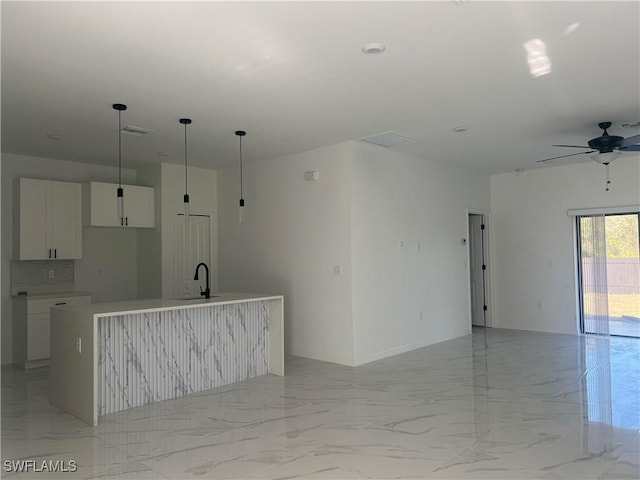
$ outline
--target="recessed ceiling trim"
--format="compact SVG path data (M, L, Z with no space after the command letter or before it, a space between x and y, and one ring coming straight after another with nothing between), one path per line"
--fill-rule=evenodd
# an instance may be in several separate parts
M370 43L363 46L362 49L363 52L368 55L378 55L382 53L386 50L386 45L385 45L381 43Z

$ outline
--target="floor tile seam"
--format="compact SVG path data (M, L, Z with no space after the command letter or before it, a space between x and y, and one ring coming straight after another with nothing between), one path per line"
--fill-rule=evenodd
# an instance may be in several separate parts
M115 464L115 465L104 466L104 468L94 472L89 476L83 478L89 479L96 478L102 478L111 471L121 468L126 465L134 463L140 464L144 465L148 469L152 471L162 479L167 479L170 477L167 477L140 460L132 458L132 456L116 447L110 447L125 455L127 459L125 462ZM110 474L108 478L113 477Z
M313 452L323 451L321 449L327 449L331 447L339 447L346 446L341 444L360 433L360 430L364 430L370 427L362 428L339 439L334 439L305 452L305 455L319 460L325 456L319 457ZM429 453L434 447L432 444L427 446L417 446L419 447L413 450L420 453L416 458L423 460L429 460L441 462L445 462L445 460L436 459L429 455ZM462 447L458 446L446 446L445 449L455 453L455 455L459 455L466 450L474 447L477 442L476 440L473 446L466 446ZM406 434L408 438L414 438L417 436L403 432L390 432L393 433ZM350 447L361 448L364 444L358 444L356 445L347 445ZM338 465L330 464L340 468L343 468ZM381 442L379 444L384 446L385 444ZM349 455L349 453L344 452L343 454ZM354 455L358 455L360 453L354 453Z
M638 445L636 439L640 434L640 429L637 429L635 435L631 436L629 441L625 443L622 454L623 453L637 453L637 454L640 460L640 445Z
M267 465L251 473L251 479L272 479L277 477L268 476L269 471L274 470L281 467L294 462L298 461L303 458L311 458L304 453L300 453L293 450L286 448L285 452L292 454L292 458L275 464ZM284 479L292 479L295 477L284 477ZM261 475L266 474L263 476Z
M173 480L171 479L173 478L165 475L161 472L152 467L146 460L141 460L139 459L134 462L139 463L145 466L150 470L156 474L160 476L161 479Z
M370 428L374 424L370 423L359 427L355 429L351 429L350 431L331 440L331 443L343 441L353 435L358 434L361 430ZM292 448L290 443L284 442L280 439L281 433L279 434L269 435L265 438L272 439L276 443L286 449L291 450ZM309 448L304 449L306 454L307 453L321 447L316 445ZM335 429L340 429L340 426L336 426ZM326 442L320 446L325 445L330 442ZM297 452L299 450L292 450Z
M357 476L356 478L373 478L366 475L359 471L346 467L332 463L326 460L326 458L317 456L318 455L313 455L313 451L309 451L311 452L307 452L297 459L304 458L308 458L326 465L333 469L350 472Z
M332 455L361 456L372 456L368 453L358 452L333 452L326 454L322 454L322 452L314 453L321 448L325 448L334 444L327 444L308 452L304 456L326 464L337 469L350 471L355 473L360 476L357 478L388 478L386 477L371 477L366 474L338 464L333 463L327 459L327 456ZM442 466L447 464L450 460L437 459L426 455L427 452L421 451L422 455L413 457L399 457L398 460L407 460L412 461L416 460L421 461L428 461L437 462L438 466L431 470L428 474L438 471ZM458 455L465 451L468 447L451 449ZM430 475L426 475L419 478L431 478ZM375 455L376 458L380 458L379 455ZM392 478L401 478L399 477L389 477Z

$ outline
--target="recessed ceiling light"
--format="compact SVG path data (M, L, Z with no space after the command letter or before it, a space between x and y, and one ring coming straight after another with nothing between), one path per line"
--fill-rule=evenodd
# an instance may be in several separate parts
M60 140L64 137L62 135L50 133L46 135L47 138L53 140Z
M453 131L458 133L467 131L469 127L465 125L461 125L453 128Z
M386 50L386 46L384 44L380 43L369 43L362 47L362 50L365 54L370 55L377 55L382 53Z

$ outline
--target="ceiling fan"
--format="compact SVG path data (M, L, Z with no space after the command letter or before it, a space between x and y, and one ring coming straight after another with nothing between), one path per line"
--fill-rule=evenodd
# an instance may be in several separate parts
M619 156L623 152L640 151L640 134L626 138L614 135L609 135L607 129L611 127L612 122L602 122L597 125L604 131L601 136L593 138L587 142L587 146L575 145L551 145L554 147L562 147L588 149L588 151L581 152L553 157L537 161L537 163L543 163L562 158L586 154L590 154L593 160L606 166L606 191L609 191L610 180L609 179L609 164Z
M555 147L581 148L590 150L588 151L553 157L537 161L537 163L542 163L561 158L586 154L596 154L592 156L595 161L606 165L619 155L604 155L610 153L617 152L640 151L640 135L624 138L620 136L610 135L606 130L611 127L612 122L602 122L597 125L603 130L602 135L592 139L587 142L588 146L570 145L551 145Z

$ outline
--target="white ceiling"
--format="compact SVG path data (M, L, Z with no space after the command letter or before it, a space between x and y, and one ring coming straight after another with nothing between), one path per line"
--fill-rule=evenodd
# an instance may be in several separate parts
M619 124L640 122L640 2L486 2L460 1L431 2L2 2L2 151L13 153L117 166L117 115L112 103L128 104L122 123L151 129L155 132L144 137L123 136L123 165L130 166L142 162L184 162L184 132L179 117L193 118L189 131L189 164L212 168L236 164L238 157L237 129L248 130L243 144L246 163L392 131L414 138L417 143L390 148L431 160L473 166L493 173L540 167L535 160L580 151L550 146L556 144L585 145L587 140L600 135L597 122L613 121L610 133L628 137L640 133L640 128L622 129ZM546 43L552 72L537 78L530 76L524 43L536 37ZM369 42L383 42L388 48L382 55L367 56L360 49ZM590 161L585 154L553 164ZM454 126L467 125L467 132L454 133ZM61 140L47 139L46 134L61 134Z

